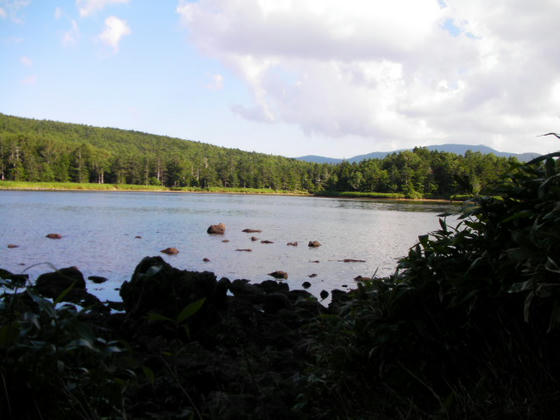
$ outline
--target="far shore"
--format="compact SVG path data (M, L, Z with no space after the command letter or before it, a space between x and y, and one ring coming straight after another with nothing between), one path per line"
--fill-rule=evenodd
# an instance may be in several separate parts
M187 187L173 187L119 184L74 183L66 182L34 182L12 181L0 181L0 190L33 191L65 191L130 192L150 192L181 193L214 194L251 195L268 195L314 197L349 199L363 199L385 201L424 203L460 204L465 199L427 198L407 198L402 194L385 193L339 192L310 193L305 191L274 190L266 188L261 189L253 188L237 188L211 187L207 189Z

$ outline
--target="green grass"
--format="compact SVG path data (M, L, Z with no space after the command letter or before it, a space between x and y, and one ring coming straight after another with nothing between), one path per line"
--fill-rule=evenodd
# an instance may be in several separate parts
M306 191L275 190L266 188L256 189L258 188L238 188L216 187L205 188L191 187L171 187L148 185L114 184L81 183L65 182L36 182L14 181L0 181L0 189L9 190L84 190L107 191L163 191L186 192L226 193L245 194L279 194L302 195L309 195Z

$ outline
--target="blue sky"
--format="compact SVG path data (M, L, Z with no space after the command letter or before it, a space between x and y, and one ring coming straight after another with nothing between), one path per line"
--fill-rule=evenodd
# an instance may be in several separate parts
M445 143L487 144L500 150L550 152L558 149L553 140L535 135L560 129L560 62L554 35L547 27L552 17L560 15L560 9L553 1L536 10L508 0L466 2L427 0L364 1L304 0L185 1L111 0L0 0L0 112L10 115L138 130L248 150L290 156L309 154L345 157L381 150ZM503 23L515 17L516 26L506 27Z

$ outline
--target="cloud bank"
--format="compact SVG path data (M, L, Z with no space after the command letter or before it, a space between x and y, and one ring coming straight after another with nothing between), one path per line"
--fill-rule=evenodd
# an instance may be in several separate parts
M475 144L484 143L502 150L519 151L538 150L537 134L560 127L560 57L558 53L555 17L560 15L560 3L555 0L543 0L536 6L523 0L468 1L454 0L351 0L344 2L332 0L202 0L195 2L180 0L176 9L192 40L201 51L223 62L246 82L255 98L253 103L233 105L232 110L244 118L270 123L284 123L296 125L310 135L335 139L355 137L366 140L377 149L449 142Z

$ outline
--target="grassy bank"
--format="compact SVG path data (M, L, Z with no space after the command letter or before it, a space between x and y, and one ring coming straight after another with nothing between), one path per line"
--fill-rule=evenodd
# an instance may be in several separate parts
M345 191L324 191L316 194L315 196L348 198L368 198L377 199L400 200L406 200L418 202L432 202L436 201L440 202L459 201L465 201L473 198L472 195L454 195L450 197L444 197L428 195L417 197L408 197L403 193L393 193L371 192Z
M136 191L163 192L187 192L210 193L249 194L268 194L291 195L310 195L305 191L276 190L265 188L238 188L216 187L205 188L189 187L171 187L148 185L116 184L83 183L63 182L36 182L14 181L0 181L0 190L34 190L57 191Z

